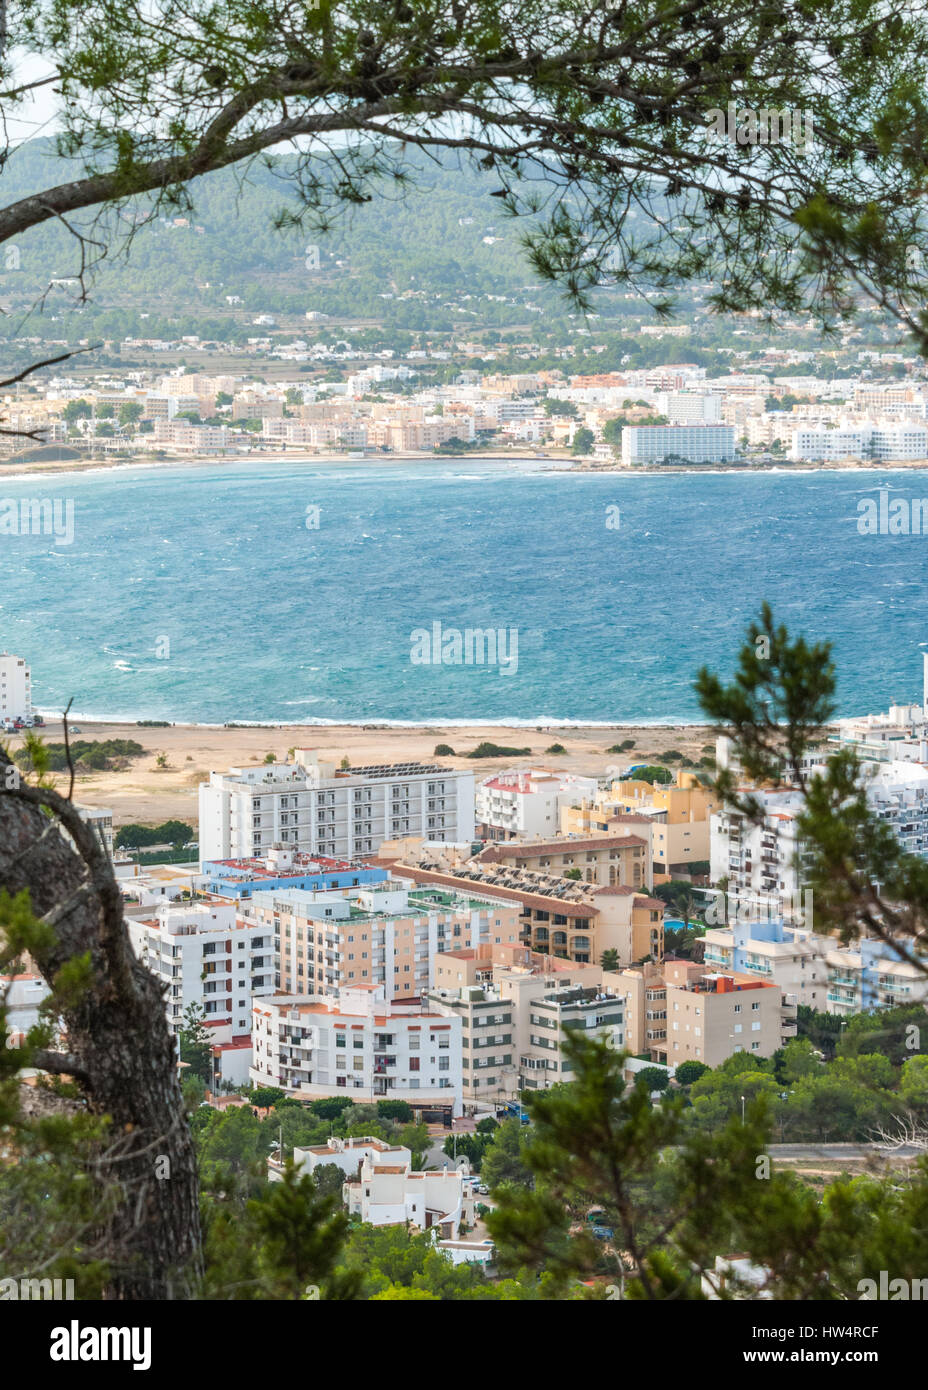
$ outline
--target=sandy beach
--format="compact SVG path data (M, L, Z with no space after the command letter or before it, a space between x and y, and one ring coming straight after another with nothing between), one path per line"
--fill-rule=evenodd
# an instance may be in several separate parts
M368 452L359 457L359 451L319 452L311 449L257 450L222 453L166 453L160 456L150 452L129 456L112 454L94 457L24 461L8 458L0 460L0 477L12 481L34 474L50 475L145 468L174 469L256 463L283 464L343 465L360 463L385 467L408 462L430 462L445 464L450 461L546 462L573 470L575 463L568 450L541 452L532 448L506 448L461 452L409 451L400 454Z
M714 743L714 730L704 726L626 726L535 729L460 725L399 728L380 726L284 726L221 728L177 724L167 728L141 728L134 724L96 723L81 718L79 739L134 739L146 750L123 770L79 774L75 787L75 799L90 806L112 808L116 826L127 823L159 824L174 817L197 826L197 787L211 772L262 763L269 752L284 761L290 748L306 746L329 754L337 763L346 756L354 766L422 760L473 770L478 778L511 765L557 768L592 775L674 749L698 762L705 746ZM473 760L464 755L484 740L507 747L531 748L530 755ZM48 743L61 741L61 722L51 722L41 732ZM635 747L626 754L608 754L609 746L633 738ZM434 749L441 742L453 747L457 756L435 758ZM556 742L564 746L565 754L547 754L545 750ZM163 752L168 766L158 767L155 760ZM14 749L21 741L16 734L7 740Z

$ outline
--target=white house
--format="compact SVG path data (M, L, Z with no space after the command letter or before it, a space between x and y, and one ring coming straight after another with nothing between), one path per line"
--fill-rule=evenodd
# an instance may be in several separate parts
M475 797L475 814L478 834L491 839L504 840L558 835L560 820L560 808L595 798L599 791L596 777L585 777L575 774L530 769L523 771L515 770L501 772L485 779L477 786Z
M401 1163L382 1163L364 1157L357 1180L345 1183L344 1198L350 1215L357 1215L365 1222L378 1226L410 1223L422 1230L436 1230L442 1240L456 1241L461 1233L462 1221L472 1225L474 1218L474 1200L461 1172L451 1168L434 1171L413 1172L408 1161Z

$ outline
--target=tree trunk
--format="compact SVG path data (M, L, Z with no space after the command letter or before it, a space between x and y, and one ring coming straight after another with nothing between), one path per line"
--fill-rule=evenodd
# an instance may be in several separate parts
M64 963L89 951L92 971L91 986L63 1011L67 1053L59 1059L45 1054L40 1060L48 1071L66 1071L70 1062L93 1115L111 1117L111 1130L100 1172L103 1182L116 1184L118 1206L105 1227L112 1274L107 1296L116 1299L184 1299L194 1297L201 1272L201 1241L195 1151L183 1104L173 1040L168 1028L161 985L134 957L124 920L122 898L103 846L69 801L53 792L27 785L0 792L0 886L12 894L28 888L34 913L54 926L57 939L51 948L35 952L36 964L50 986ZM60 831L64 825L78 852Z

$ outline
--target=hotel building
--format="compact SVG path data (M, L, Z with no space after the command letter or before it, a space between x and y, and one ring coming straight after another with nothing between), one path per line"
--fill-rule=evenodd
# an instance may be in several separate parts
M294 762L233 769L227 774L214 773L199 788L199 829L201 862L259 857L277 844L308 854L348 860L375 853L383 841L413 834L435 841L472 841L474 837L474 774L421 763L367 766L341 770L306 749L297 749Z

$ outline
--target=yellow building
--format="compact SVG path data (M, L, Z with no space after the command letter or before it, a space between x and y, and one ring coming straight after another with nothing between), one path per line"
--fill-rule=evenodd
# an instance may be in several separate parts
M637 779L617 780L594 801L583 801L577 807L563 807L561 815L561 834L574 836L613 833L631 816L645 818L651 823L653 874L658 882L687 871L690 864L710 860L710 815L718 809L718 800L710 789L701 784L693 773L679 770L674 785L654 785Z

